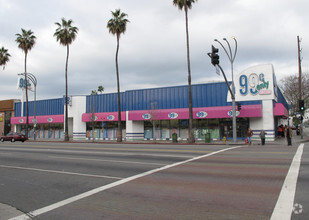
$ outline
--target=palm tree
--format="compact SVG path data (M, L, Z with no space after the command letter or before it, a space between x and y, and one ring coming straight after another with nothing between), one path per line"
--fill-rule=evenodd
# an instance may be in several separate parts
M5 49L3 46L0 50L0 66L3 66L3 70L4 70L6 65L9 60L10 55L11 56L8 52L8 49Z
M68 69L69 49L69 45L75 40L78 32L78 28L73 26L72 25L73 21L71 19L67 21L63 18L62 17L61 24L57 22L55 23L57 26L56 32L54 34L54 38L55 36L58 42L59 40L60 45L66 46L67 48L67 53L65 71L65 136L64 140L69 142L68 125L68 73L67 75Z
M129 16L125 13L121 13L120 9L118 9L114 11L116 12L111 12L112 14L112 18L108 21L107 26L108 29L111 34L116 35L117 39L117 43L116 56L115 60L116 62L116 72L117 80L118 100L118 127L117 142L122 142L122 137L121 118L121 112L120 93L119 74L118 61L119 43L120 35L125 33L127 24L130 21L124 17Z
M188 9L191 9L193 3L197 2L197 0L173 0L173 4L178 7L179 11L180 10L184 9L185 13L186 27L186 32L187 50L187 54L188 74L188 81L189 109L189 143L194 143L194 138L192 125L193 123L193 114L192 103L191 84L191 75L190 60L189 41L188 21Z
M104 91L104 88L101 84L99 87L98 85L98 93L99 91L101 95Z
M25 80L26 102L26 129L25 136L28 137L29 118L28 96L28 91L27 84L28 86L27 73L27 58L28 52L32 49L35 44L36 37L34 36L32 31L30 30L26 31L25 29L21 29L22 33L20 34L16 34L17 37L15 41L17 42L19 48L23 50L25 54L25 62L24 69L25 67L24 73L25 71Z

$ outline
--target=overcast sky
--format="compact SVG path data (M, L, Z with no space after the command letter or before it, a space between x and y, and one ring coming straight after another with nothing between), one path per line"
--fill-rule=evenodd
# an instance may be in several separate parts
M24 72L24 53L17 45L15 41L17 33L21 33L21 29L32 30L37 38L35 45L28 55L27 70L36 76L38 82L37 89L37 99L59 98L65 94L65 70L66 48L60 45L53 36L57 27L54 22L60 22L62 18L73 20L73 25L79 28L77 37L70 47L69 67L68 71L69 95L88 95L101 84L105 89L105 93L116 92L115 54L116 50L116 37L109 33L106 25L111 16L111 12L118 8L128 14L129 23L125 34L121 36L119 56L120 80L121 91L136 89L160 87L178 85L187 85L187 73L185 23L184 12L175 7L172 0L86 0L0 0L0 46L8 49L11 57L5 69L0 68L0 100L21 99L21 91L17 89L17 74ZM269 63L273 63L278 82L286 75L298 73L297 48L297 35L303 39L301 43L303 60L302 65L303 71L308 71L309 43L308 12L309 4L308 0L198 0L189 12L190 54L191 60L192 84L214 81L223 81L223 77L217 75L215 69L211 64L206 52L210 52L212 43L219 48L220 63L227 73L227 77L231 80L230 65L226 56L214 39L228 38L233 47L232 35L238 40L238 50L234 65L234 71L235 75L250 66ZM31 92L28 99L34 99Z

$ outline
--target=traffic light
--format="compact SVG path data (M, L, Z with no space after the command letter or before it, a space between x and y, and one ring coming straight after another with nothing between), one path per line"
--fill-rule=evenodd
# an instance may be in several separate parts
M241 103L239 102L237 102L237 110L240 111L241 109Z
M302 112L304 111L304 100L299 100L299 111Z
M211 62L214 66L219 64L219 55L217 54L219 50L217 49L219 48L215 48L212 44Z

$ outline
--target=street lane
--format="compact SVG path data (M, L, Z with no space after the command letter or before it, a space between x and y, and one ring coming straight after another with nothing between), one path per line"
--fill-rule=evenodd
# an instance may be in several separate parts
M33 143L29 142L25 144L14 143L0 144L0 202L16 207L26 212L34 211L99 188L95 193L38 215L38 219L159 219L269 219L275 206L284 180L298 146L291 147L274 145L242 147L237 149L233 149L205 157L207 154L231 147L229 146L193 145L159 145L91 144ZM27 170L4 167L11 166L32 168L41 170ZM304 197L300 200L296 196L295 201L301 201L305 204L309 201ZM134 177L149 171L146 176ZM302 215L298 215L299 219L307 219ZM104 178L104 176L115 177L115 179ZM52 169L55 173L43 171ZM186 161L197 157L201 157L192 161ZM169 167L170 163L177 165Z
M208 157L204 157L139 178L118 186L97 193L93 195L40 215L44 219L65 219L64 216L69 216L73 219L86 219L89 215L93 219L247 219L269 219L271 215L275 205L288 169L295 153L296 147L266 146L268 147L253 146L255 147L243 147L219 153Z
M28 212L48 205L101 186L109 184L115 181L148 171L153 169L184 160L211 150L205 150L203 146L190 149L179 147L179 150L173 146L137 145L91 144L87 143L83 144L43 143L35 143L31 142L21 143L10 143L6 142L0 144L0 169L1 179L0 196L1 194L0 202L15 207L24 212Z

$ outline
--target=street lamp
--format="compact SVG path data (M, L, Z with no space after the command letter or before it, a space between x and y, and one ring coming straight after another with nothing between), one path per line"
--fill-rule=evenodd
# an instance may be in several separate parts
M37 125L36 116L36 91L37 81L36 77L32 74L31 73L27 73L27 79L25 80L29 80L28 79L33 83L34 87L34 121L33 119L34 127L34 140L36 140L36 123ZM22 73L20 74L17 75L24 76L25 76L25 73ZM25 83L27 83L26 81Z
M226 38L223 38L223 40L227 43L228 47L229 50L227 52L227 50L221 42L216 39L214 41L218 42L224 50L228 57L231 65L232 84L232 93L233 91L232 100L232 105L233 123L233 140L235 144L237 139L236 126L236 115L235 96L235 88L234 83L233 68L233 64L236 56L237 50L237 41L235 37L232 37L235 43L235 47L234 52L233 54L231 46L229 42Z

